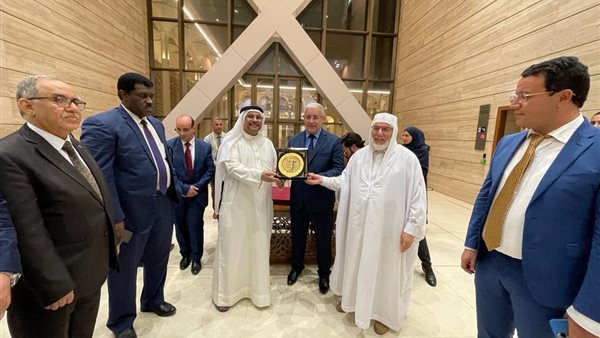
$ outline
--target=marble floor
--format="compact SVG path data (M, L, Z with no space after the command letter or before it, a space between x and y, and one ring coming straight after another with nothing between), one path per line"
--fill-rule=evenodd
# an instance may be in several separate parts
M180 271L178 262L180 258L176 248L170 258L165 292L167 301L177 306L177 313L174 317L161 318L153 314L139 313L134 325L139 337L311 337L351 337L376 336L372 326L367 330L356 328L352 314L340 314L335 309L338 300L330 291L326 296L319 293L316 266L308 266L294 286L289 287L286 282L289 269L287 265L271 265L272 307L259 309L244 299L225 313L216 312L211 301L212 264L217 232L216 222L211 218L212 210L207 208L205 216L205 252L202 262L203 268L199 275L193 276L189 270ZM472 277L460 270L460 260L466 226L473 206L430 190L429 195L429 220L427 236L438 284L434 289L425 283L419 262L414 268L415 278L408 316L400 332L389 332L384 336L415 337L476 337L474 286ZM105 283L102 292L102 298L94 337L112 337L111 333L105 326L107 315L107 292ZM0 323L0 337L9 337L4 318ZM142 285L142 274L140 269L138 276L138 285Z

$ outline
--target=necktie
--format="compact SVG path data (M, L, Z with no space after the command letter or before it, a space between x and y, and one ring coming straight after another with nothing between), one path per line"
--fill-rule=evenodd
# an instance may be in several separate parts
M185 162L186 170L189 180L189 182L192 182L193 178L193 173L192 160L190 147L190 143L186 141L185 145L186 149L185 150Z
M164 160L160 152L157 144L154 138L148 128L146 120L142 120L141 123L143 127L143 130L155 161L157 167L157 171L159 179L159 189L162 194L165 194L167 190L167 172Z
M68 155L73 165L81 174L86 180L101 199L102 197L100 190L95 179L89 170L82 162L76 153L74 149L69 141L66 141L61 149L65 151Z
M309 134L309 148L308 146L309 151L315 150L314 149L315 145L314 144L316 137L314 134Z
M504 223L507 212L512 202L516 190L534 154L536 147L543 141L544 137L540 135L534 134L531 137L530 143L523 156L510 173L505 183L494 202L488 215L483 236L483 238L489 251L492 251L500 246Z
M219 148L221 144L221 137L219 134L216 138L217 148Z

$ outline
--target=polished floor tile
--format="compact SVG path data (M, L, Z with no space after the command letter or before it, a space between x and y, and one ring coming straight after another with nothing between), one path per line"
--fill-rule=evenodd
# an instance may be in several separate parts
M340 314L335 309L338 300L330 291L326 296L319 293L316 266L310 265L304 270L298 282L291 287L287 285L288 265L271 265L272 306L264 309L256 308L249 300L242 300L226 313L217 312L211 302L213 257L217 231L216 222L211 218L212 210L208 207L205 214L205 250L200 274L194 277L189 270L179 271L180 258L176 247L169 260L166 288L166 300L177 306L177 313L174 317L162 318L150 313L139 313L134 326L140 337L301 337L377 337L371 326L367 331L356 328L352 314ZM463 249L464 236L472 205L451 198L433 191L429 191L429 223L427 237L435 272L438 279L438 287L432 288L425 283L419 261L415 266L415 275L410 307L406 321L399 332L389 332L384 336L412 337L471 338L476 336L475 305L473 278L460 269L460 255ZM102 298L94 337L105 338L113 336L105 326L107 315L107 291L104 285L102 292ZM0 324L0 337L9 337L4 318ZM142 286L142 269L138 275L138 286Z

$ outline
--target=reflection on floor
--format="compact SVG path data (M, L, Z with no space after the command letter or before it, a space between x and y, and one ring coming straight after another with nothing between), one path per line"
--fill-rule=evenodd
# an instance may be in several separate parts
M212 210L208 207L205 214L205 252L202 262L203 268L199 275L193 277L189 268L185 271L178 270L180 257L176 247L170 256L165 294L167 301L173 303L178 309L175 317L161 318L153 314L139 313L134 326L140 337L309 337L349 337L376 336L371 325L367 331L355 327L352 314L341 314L336 311L337 298L330 292L326 295L319 294L316 266L308 266L294 286L289 287L286 282L289 269L287 265L271 265L272 297L273 305L266 309L258 309L246 300L242 300L226 313L217 312L211 302L212 265L217 231L216 222L211 218ZM416 337L476 337L474 286L472 277L460 270L460 255L463 249L464 236L472 205L454 199L430 190L429 195L429 219L427 238L439 286L432 288L425 283L419 261L414 267L415 279L408 318L400 332L389 332L383 336ZM107 315L107 291L105 286L102 291L102 299L94 337L112 337L111 333L105 326ZM4 318L0 324L0 337L9 337ZM139 269L138 286L142 285L142 273Z

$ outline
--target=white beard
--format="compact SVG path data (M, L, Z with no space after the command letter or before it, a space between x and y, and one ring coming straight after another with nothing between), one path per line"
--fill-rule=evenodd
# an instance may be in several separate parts
M382 152L386 150L388 147L390 143L389 139L388 141L383 144L378 144L374 142L372 144L374 151L378 152Z

